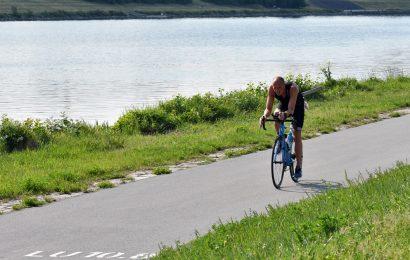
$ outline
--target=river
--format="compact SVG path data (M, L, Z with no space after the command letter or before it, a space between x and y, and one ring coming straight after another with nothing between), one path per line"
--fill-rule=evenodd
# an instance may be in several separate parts
M189 95L210 91L215 93L221 88L228 90L245 88L248 82L268 82L276 75L310 73L314 79L319 75L320 67L330 62L335 77L350 76L365 78L371 75L384 76L390 71L410 73L410 17L306 17L302 18L246 18L146 20L64 21L0 22L0 113L21 120L29 117L43 119L57 117L64 111L68 117L93 122L97 121L113 123L127 108L153 105L178 94Z

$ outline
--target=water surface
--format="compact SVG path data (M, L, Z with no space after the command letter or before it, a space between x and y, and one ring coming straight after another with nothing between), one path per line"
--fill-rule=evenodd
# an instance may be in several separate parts
M210 19L140 20L15 22L0 22L0 113L16 119L58 117L62 111L70 117L91 122L98 121L114 122L127 108L151 105L180 93L186 96L209 91L216 92L220 87L227 90L244 88L248 82L270 81L274 75L292 73L311 73L315 79L321 66L328 62L332 63L334 75L338 77L347 75L364 78L372 74L383 75L390 69L399 69L406 73L410 72L410 17L307 17L303 18L244 18Z

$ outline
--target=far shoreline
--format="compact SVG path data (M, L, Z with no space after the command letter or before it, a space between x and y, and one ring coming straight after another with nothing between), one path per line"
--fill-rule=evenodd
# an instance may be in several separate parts
M70 12L62 11L38 13L39 14L27 13L20 13L16 16L11 14L0 14L0 22L23 21L65 21L76 20L80 21L85 20L147 20L151 19L155 20L170 19L195 18L247 18L268 17L291 18L298 18L314 16L321 16L325 17L338 16L390 16L395 17L406 16L410 16L410 10L306 10L284 9L278 10L276 9L272 11L215 11L193 12L149 12L127 13L112 11L107 12L98 10L87 12Z

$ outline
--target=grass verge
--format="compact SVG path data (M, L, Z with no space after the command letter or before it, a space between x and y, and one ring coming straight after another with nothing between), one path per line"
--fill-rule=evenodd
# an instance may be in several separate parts
M24 197L21 202L20 204L13 205L13 210L20 210L24 208L35 207L39 207L47 203L50 203L47 201L43 201L39 200L35 197Z
M15 198L26 195L48 194L52 192L68 193L87 190L90 185L97 181L126 177L129 172L168 165L203 157L208 154L234 147L250 147L260 149L270 147L274 136L273 126L270 126L269 131L263 131L258 128L258 120L264 109L265 92L256 98L253 89L232 94L228 94L229 98L223 97L224 102L234 102L228 106L229 117L223 117L210 122L204 121L213 109L219 113L220 106L208 107L209 103L199 109L204 116L199 118L197 123L181 123L173 130L164 134L143 135L137 132L127 133L99 126L92 129L82 125L69 127L70 132L57 132L50 137L50 141L41 145L36 149L0 153L0 200ZM310 109L306 114L304 133L305 138L315 137L318 133L334 132L342 124L358 125L365 123L364 119L377 120L380 112L387 112L410 106L410 77L398 77L385 80L371 79L361 82L350 79L342 79L310 102ZM38 125L34 124L27 136L36 136L39 131L43 137L44 132L38 130ZM187 113L177 113L192 119L190 111L196 111L189 108ZM22 140L19 136L16 140ZM10 127L11 131L16 128Z
M324 259L387 259L403 259L410 254L408 243L410 232L410 165L400 165L391 171L375 174L367 182L336 190L331 190L323 194L278 208L269 207L266 214L255 214L238 222L215 225L209 233L196 239L185 245L180 245L175 248L163 248L156 259L240 259L245 258L268 259L303 259L307 258Z

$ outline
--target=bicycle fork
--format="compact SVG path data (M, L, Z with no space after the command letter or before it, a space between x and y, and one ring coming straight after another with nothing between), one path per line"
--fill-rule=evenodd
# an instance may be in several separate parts
M283 160L285 165L288 166L292 165L293 161L292 154L291 154L293 142L293 135L291 131L287 137L285 134L285 139L284 137L282 141L283 143Z

